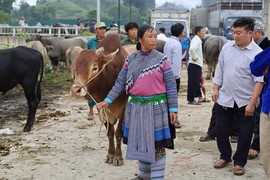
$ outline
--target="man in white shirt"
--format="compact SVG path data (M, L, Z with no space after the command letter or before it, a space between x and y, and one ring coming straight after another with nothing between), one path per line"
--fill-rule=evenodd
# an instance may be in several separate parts
M202 44L202 39L204 38L205 34L205 28L201 26L196 26L194 30L195 34L194 38L191 40L189 52L190 56L188 68L188 87L187 98L188 104L193 105L201 105L193 98L199 97L201 94L200 87L200 83L202 71L203 63Z
M253 32L255 23L253 19L246 17L242 17L233 22L232 29L234 40L229 42L224 45L220 53L214 79L213 78L214 85L212 97L212 101L217 102L216 113L216 125L217 145L220 152L220 158L214 164L214 168L222 168L229 164L233 157L234 165L233 173L236 175L243 175L245 171L244 167L247 162L248 153L251 142L254 122L252 119L254 113L258 98L261 92L263 85L263 76L259 77L254 77L251 73L249 65L257 54L263 50L253 41L251 36ZM229 140L229 134L232 127L232 122L235 116L237 116L238 124L239 128L237 148L232 158L232 149Z
M25 20L23 16L22 16L19 22L20 27L21 26L25 26Z
M42 27L42 25L37 19L36 23L36 27ZM36 32L37 30L37 33L41 33L42 31L42 29L41 28L37 28Z
M161 27L159 30L159 34L157 35L157 39L160 40L167 42L168 40L168 39L165 34L165 28Z
M171 33L172 35L168 40L164 47L164 54L167 55L169 60L171 61L174 75L176 81L177 89L177 94L179 91L180 85L181 71L182 53L182 47L180 41L179 41L183 34L184 27L181 23L177 23L171 26ZM180 128L180 124L176 122L175 126L176 128Z

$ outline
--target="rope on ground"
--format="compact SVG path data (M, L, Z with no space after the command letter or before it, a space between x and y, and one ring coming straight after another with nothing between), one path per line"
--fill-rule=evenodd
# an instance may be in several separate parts
M173 163L176 164L183 161L190 159L196 156L201 155L199 154L195 154L193 155L181 158L178 160Z
M108 133L109 126L109 122L108 113L112 113L109 108L105 107L106 108L98 109L98 115L101 122L100 129L99 127L98 139L100 138L101 130L101 129L103 125L103 124L107 123L107 128L106 133ZM97 102L93 97L87 90L80 82L76 81L75 83L79 84L81 88L85 89L84 90L95 103L97 104ZM97 143L99 144L104 140L106 136L105 136Z

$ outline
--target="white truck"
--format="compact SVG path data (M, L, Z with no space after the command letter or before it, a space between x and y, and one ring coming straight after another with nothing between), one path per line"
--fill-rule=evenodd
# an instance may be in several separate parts
M262 2L245 2L235 1L231 1L229 2L218 2L209 6L208 11L208 28L211 32L212 34L217 35L224 35L227 39L231 40L233 39L231 31L231 26L235 20L239 18L244 16L253 18L256 21L263 23L263 21L262 14L263 16L262 7Z
M150 24L158 31L161 27L165 28L165 35L168 37L172 36L171 35L171 31L170 29L172 25L176 23L180 23L184 25L184 31L185 31L187 35L189 35L190 21L190 11L188 10L183 10L165 9L153 9L151 13L150 20Z

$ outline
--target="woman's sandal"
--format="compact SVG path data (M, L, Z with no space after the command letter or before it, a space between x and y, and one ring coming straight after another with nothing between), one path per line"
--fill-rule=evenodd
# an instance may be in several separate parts
M234 176L235 175L239 175L240 176L245 174L245 170L244 167L243 167L239 165L235 165L233 169Z
M214 168L218 169L222 168L226 166L233 161L231 160L226 160L220 159L216 161L213 166Z

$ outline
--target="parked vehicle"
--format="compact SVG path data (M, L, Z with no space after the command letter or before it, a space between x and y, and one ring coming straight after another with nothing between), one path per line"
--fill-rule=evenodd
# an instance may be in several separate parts
M227 39L231 40L233 39L231 31L231 26L236 19L244 16L254 18L256 22L257 21L263 23L262 12L262 2L233 2L229 1L231 2L218 2L208 7L208 28L210 32L214 35L222 35L226 37Z
M158 33L159 28L164 27L165 29L165 35L168 37L172 36L171 35L171 31L170 29L172 25L176 23L180 23L184 25L184 30L185 30L187 34L189 34L190 22L190 11L188 10L183 10L165 9L153 9L151 13L150 19L150 23L157 31Z

